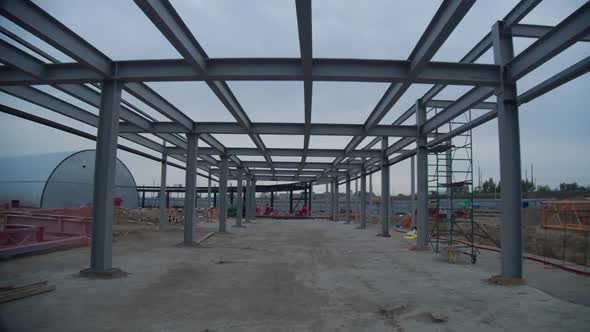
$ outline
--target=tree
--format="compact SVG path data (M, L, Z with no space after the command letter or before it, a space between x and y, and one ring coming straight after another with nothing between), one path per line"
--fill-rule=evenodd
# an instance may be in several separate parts
M521 184L522 192L531 192L535 191L535 187L533 182L528 180L529 179L523 180L521 178Z
M578 183L577 182L573 182L571 183L560 183L559 188L560 191L578 191L586 189L582 186L578 185Z
M538 185L536 191L539 192L551 192L552 190L549 185Z
M484 181L482 185L482 189L481 189L483 193L492 193L496 192L497 188L497 186L494 180L490 177L488 180Z

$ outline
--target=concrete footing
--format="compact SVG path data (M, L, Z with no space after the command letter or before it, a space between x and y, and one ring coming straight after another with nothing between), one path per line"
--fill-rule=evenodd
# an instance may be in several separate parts
M175 247L200 247L200 244L198 242L194 242L195 241L191 242L181 242L175 245Z
M95 271L89 268L80 271L79 274L80 277L94 279L110 279L123 278L128 276L128 273L121 270L117 268L112 268L106 271Z
M431 247L427 245L426 246L416 245L415 245L410 248L411 251L431 251Z
M498 275L494 275L485 281L490 284L505 286L513 286L526 285L526 279L524 278L516 278L506 277Z

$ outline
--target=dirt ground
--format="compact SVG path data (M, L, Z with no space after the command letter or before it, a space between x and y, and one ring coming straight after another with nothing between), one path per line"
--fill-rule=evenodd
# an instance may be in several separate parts
M376 237L379 225L371 225L365 230L357 230L354 225L316 220L260 220L244 228L229 228L230 234L218 234L205 241L202 247L177 247L183 236L179 226L157 233L152 227L128 226L118 229L113 248L113 265L131 273L126 279L94 280L77 277L78 271L89 264L89 248L80 248L0 262L0 284L22 284L46 279L57 288L52 292L0 305L0 331L342 331L590 331L590 308L560 293L559 288L563 284L585 295L590 289L589 278L555 270L543 271L543 282L538 282L540 272L525 262L525 273L530 273L530 285L510 287L490 285L482 281L496 272L498 257L487 255L488 264L450 264L431 252L415 252L407 250L412 243L402 240L398 232L390 238ZM197 238L216 229L217 224L199 224Z

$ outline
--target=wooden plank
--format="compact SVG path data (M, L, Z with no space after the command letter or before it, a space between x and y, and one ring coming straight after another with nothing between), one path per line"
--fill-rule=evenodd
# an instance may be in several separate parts
M2 303L16 300L31 296L48 292L55 290L55 286L48 285L47 281L43 281L23 286L10 288L0 292L0 303Z

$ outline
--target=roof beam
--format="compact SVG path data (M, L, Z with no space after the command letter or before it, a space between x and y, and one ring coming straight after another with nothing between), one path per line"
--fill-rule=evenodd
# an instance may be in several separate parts
M542 1L540 0L522 0L504 17L504 21L507 26L511 26L516 24L520 21ZM467 64L474 62L482 56L487 51L492 47L491 33L488 33L461 59L459 63ZM438 84L434 86L421 98L423 102L427 103L445 88L447 84ZM410 118L415 113L415 107L411 106L391 124L396 125L400 125ZM375 145L380 139L375 137L365 148L369 148Z
M194 127L194 122L182 112L152 89L143 83L126 83L123 89L147 105L151 107L174 122L179 124L192 131Z
M110 59L46 12L30 1L2 1L0 4L0 12L1 14L42 40L74 59L85 64L97 72L104 76L110 76L112 73Z
M575 43L590 33L590 2L587 2L573 13L519 54L508 64L508 73L510 80L516 81L521 78Z
M302 156L304 152L303 149L283 148L271 148L267 150L269 155L273 156L294 157L298 157ZM344 151L336 149L308 149L308 156L313 157L339 157L344 155ZM255 148L225 148L225 155L254 156L260 156L259 150ZM351 156L358 158L362 157L377 158L380 156L380 150L376 150L356 150L351 152ZM218 155L222 154L216 148L204 147L199 147L199 156L204 155ZM167 147L166 152L172 155L182 155L186 154L186 148L172 147Z
M510 28L511 35L514 37L533 38L541 38L555 27L552 26L538 25L528 24L516 24ZM590 35L586 35L577 41L586 42L590 42Z
M432 84L492 86L499 84L498 66L493 64L481 64L442 62L430 62L425 65L420 73L410 76L411 63L406 60L324 59L314 59L309 80L315 81L372 82L386 82L390 83L405 82ZM282 59L208 59L207 75L198 74L183 60L144 60L114 61L113 65L118 69L110 78L128 82L175 81L239 80L244 81L305 81L306 77L301 71L300 58ZM62 64L44 64L41 73L38 78L2 67L0 84L5 85L88 83L100 83L105 77L81 63L64 63Z
M587 73L590 71L590 56L587 57L557 74L551 77L534 87L519 95L517 100L519 105L525 103L529 102L542 95L556 88L561 85L573 80L578 77Z
M369 131L378 125L383 118L402 96L412 83L412 79L420 74L443 43L456 27L475 1L471 0L466 1L456 0L445 0L439 8L407 60L411 63L407 79L401 83L395 83L390 86L375 107L367 119L364 124L366 131ZM344 149L348 152L353 150L364 140L365 136L355 136ZM334 165L339 164L345 158L339 158L334 161Z
M202 74L206 73L206 54L171 4L167 1L153 0L135 0L136 4L153 23L197 73Z
M297 18L301 63L304 79L304 139L302 159L297 173L300 174L305 163L309 146L311 131L312 97L313 92L312 69L313 60L312 41L312 15L311 0L297 0L296 3Z
M167 0L135 0L137 5L191 66L193 71L199 74L207 76L207 65L206 63L207 55L191 32L173 7ZM206 82L209 87L241 126L248 130L250 125L250 120L229 87L224 81L207 79ZM269 164L273 162L266 153L266 148L261 138L254 134L248 133L251 139L260 150Z
M466 1L456 0L447 0L442 3L412 52L407 60L411 62L410 73L409 77L416 76L423 69L443 43L448 37L471 7L475 1L471 0ZM365 123L366 129L370 129L378 124L404 93L410 85L411 80L391 85L379 102Z
M18 86L16 87L0 87L0 91L4 92L15 97L22 99L39 106L50 110L93 127L96 127L98 123L98 117L95 115L85 110L32 87ZM140 135L121 133L119 136L123 137L147 148L160 152L162 151L162 146L159 144Z
M479 103L493 95L495 89L491 88L479 88L477 87L472 89L449 106L442 111L431 118L423 125L422 134L427 134L444 124L455 118L469 109L474 105Z
M200 122L196 123L194 130L192 130L173 122L150 122L149 128L142 128L132 123L123 123L120 127L120 132L135 133L187 133L194 132L200 134L248 134L247 130L237 123L219 122ZM408 125L397 126L389 125L380 125L376 127L370 132L366 132L363 125L345 124L311 124L310 135L335 136L349 136L354 135L381 136L385 135L395 137L416 136L416 126ZM304 135L305 131L305 123L262 123L253 122L250 126L250 132L257 135Z

